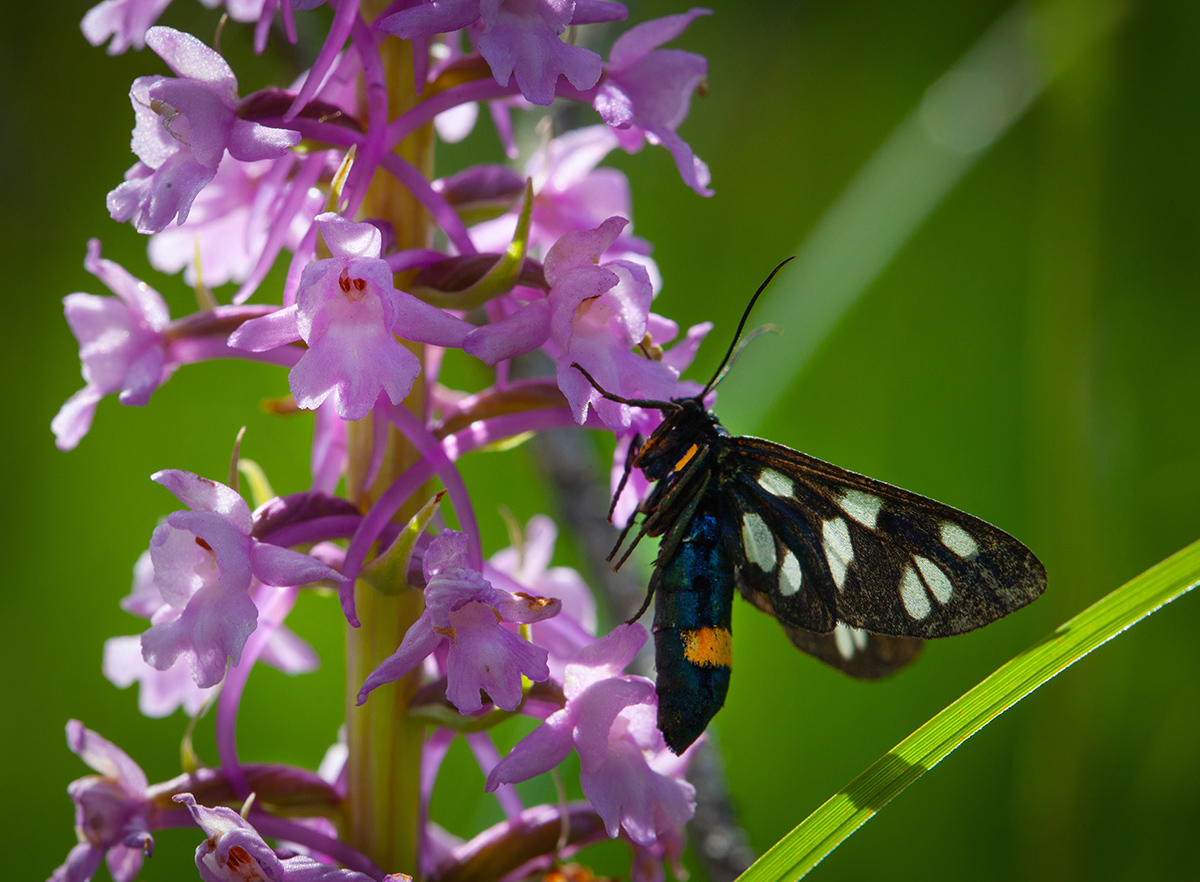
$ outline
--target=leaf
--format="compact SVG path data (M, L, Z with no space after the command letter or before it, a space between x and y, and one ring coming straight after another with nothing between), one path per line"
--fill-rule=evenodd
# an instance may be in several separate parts
M445 287L430 287L433 275L446 270L437 265L419 274L410 288L410 293L440 308L468 310L481 306L495 297L508 293L518 284L534 282L541 274L532 275L526 269L526 255L534 198L531 179L526 179L524 200L512 241L502 255L468 255L445 262L450 268L460 270L466 268L477 274L465 287L456 287L467 279L456 279L454 288L449 287L450 279L441 282ZM479 265L479 260L487 260L483 265Z
M357 145L353 144L348 150L332 179L324 212L340 212L340 206L343 189L348 178L356 157Z
M880 809L963 742L1018 701L1093 650L1200 583L1200 541L1197 541L1104 597L1033 646L1016 656L901 742L810 815L739 877L739 882L791 882L803 876Z
M385 552L363 569L358 578L369 584L382 594L398 594L409 586L408 575L416 542L437 509L446 491L442 490L427 502L411 519Z
M254 509L277 497L262 467L254 460L239 457L235 471L246 477L250 485L251 497Z

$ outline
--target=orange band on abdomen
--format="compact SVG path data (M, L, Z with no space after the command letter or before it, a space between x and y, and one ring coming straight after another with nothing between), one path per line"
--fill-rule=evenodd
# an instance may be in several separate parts
M721 628L704 628L699 630L681 631L684 644L684 654L686 659L693 664L705 667L731 667L731 631Z

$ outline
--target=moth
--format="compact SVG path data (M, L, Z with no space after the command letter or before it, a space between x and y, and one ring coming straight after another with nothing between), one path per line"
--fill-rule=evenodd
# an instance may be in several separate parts
M916 658L923 640L955 635L986 625L1035 600L1046 588L1045 568L1032 551L1014 537L955 508L828 463L769 440L729 434L703 401L728 369L753 305L785 262L776 267L751 298L729 348L711 380L697 395L665 401L623 398L602 389L584 368L575 365L605 399L661 411L664 419L642 446L631 450L613 507L633 467L656 483L637 509L640 520L634 538L614 567L619 567L645 535L662 538L640 617L655 598L654 631L657 669L658 725L670 750L680 754L698 738L724 703L731 675L731 618L734 587L757 608L776 618L797 648L854 677L870 679L889 674ZM631 518L608 559L616 557L636 519Z

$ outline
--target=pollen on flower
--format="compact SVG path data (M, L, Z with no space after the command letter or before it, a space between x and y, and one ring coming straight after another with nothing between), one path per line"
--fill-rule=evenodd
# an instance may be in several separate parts
M515 595L526 601L526 607L532 611L538 611L543 609L553 603L553 599L544 597L538 597L522 592L516 592Z
M664 354L664 350L662 346L654 343L650 334L646 333L641 341L637 345L638 350L648 359L661 362Z
M543 878L543 882L613 882L614 877L596 876L591 868L575 863L566 863L547 871Z
M360 300L366 288L366 281L362 278L353 278L349 277L347 269L343 269L339 279L339 286L343 292L351 302L356 302Z
M199 546L211 553L213 550L211 546L205 540L198 536L196 536L194 542Z

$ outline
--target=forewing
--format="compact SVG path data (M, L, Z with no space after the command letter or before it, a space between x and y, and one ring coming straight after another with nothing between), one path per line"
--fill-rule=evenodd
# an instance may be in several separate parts
M728 536L728 542L740 542L744 560L738 570L738 583L747 599L787 624L822 633L830 633L839 622L877 634L926 638L949 636L983 626L1029 603L1046 589L1044 566L1022 542L981 520L944 504L848 471L783 446L753 437L729 438L719 467L728 520L741 526L741 536Z
M845 673L860 679L875 679L889 675L911 662L919 655L923 642L917 638L875 634L839 623L831 633L823 634L783 623L783 629L796 647Z
M744 597L761 610L785 623L814 632L831 633L838 622L832 578L823 556L820 526L823 514L809 506L794 506L784 512L755 480L753 473L722 473L715 483L715 491L721 494L725 540L730 558L734 563L735 581Z

